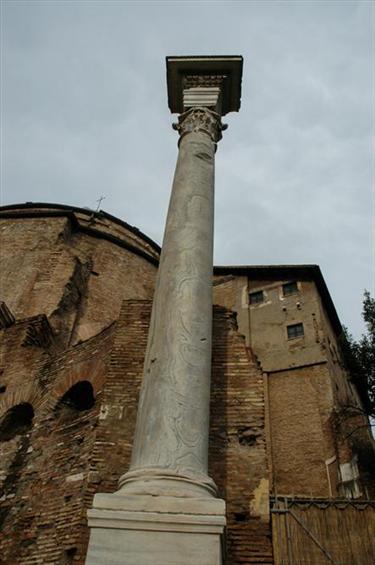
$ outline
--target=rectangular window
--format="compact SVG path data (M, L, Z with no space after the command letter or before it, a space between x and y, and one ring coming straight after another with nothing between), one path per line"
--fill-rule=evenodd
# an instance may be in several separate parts
M304 330L302 322L297 324L295 324L287 326L287 331L288 339L291 339L303 336L304 334Z
M294 294L298 292L298 288L296 280L292 282L284 283L282 286L284 296L288 296L292 294Z
M264 296L263 291L257 291L249 294L249 301L251 305L258 304L264 302Z

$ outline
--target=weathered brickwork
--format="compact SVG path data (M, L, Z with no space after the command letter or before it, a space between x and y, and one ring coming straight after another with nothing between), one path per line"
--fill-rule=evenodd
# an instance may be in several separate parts
M341 327L323 282L315 267L308 268L261 268L217 268L214 280L214 300L236 312L239 329L256 356L266 376L267 387L266 420L270 426L268 442L270 458L270 482L272 494L327 497L375 497L374 469L375 447L359 395L344 366L340 351L339 339ZM294 324L303 324L303 334L295 338L288 338L287 327ZM289 294L284 294L283 284L295 282L295 289ZM258 302L250 303L250 292L262 295Z
M156 271L156 252L142 238L111 221L95 216L82 225L77 219L81 214L58 217L24 217L25 210L3 210L0 214L0 243L2 267L0 277L1 296L17 319L43 314L47 315L58 343L63 347L88 339L103 330L118 317L122 301L128 299L152 299ZM36 209L27 213L43 214L41 210ZM123 247L131 244L132 249Z
M113 328L111 327L100 335L55 357L45 352L41 354L38 347L32 346L24 347L28 370L12 372L12 381L5 391L1 407L2 413L8 413L13 407L27 402L32 405L34 417L30 428L1 443L2 452L1 463L2 478L1 517L2 525L1 530L0 553L5 564L58 563L69 562L70 557L75 557L75 561L82 562L86 551L87 533L85 508L90 501L87 495L96 476L91 467L91 460L108 355L111 349ZM91 384L96 403L91 409L81 410L67 403L59 404L63 396L76 384L83 381ZM23 340L23 327L25 321L8 329L6 333L19 334L18 344ZM15 339L12 354L21 359L24 351L18 350ZM13 395L15 388L20 392Z
M89 238L82 233L74 238L73 247L83 263L85 257L91 257L92 270L87 285L87 289L83 297L80 308L79 317L76 323L72 337L72 343L84 340L100 331L119 316L122 301L132 299L150 299L153 295L156 272L156 266L150 263L145 259L107 241Z
M96 492L115 492L120 477L129 467L159 248L138 230L109 216L66 207L40 206L0 210L1 296L0 327L0 562L9 565L84 563L88 540L86 513ZM350 403L360 407L362 402L343 368L337 340L339 324L319 278L309 280L309 270L303 269L297 295L282 297L282 281L289 281L294 268L268 268L217 268L214 282L214 321L212 369L209 471L227 504L227 565L273 563L269 495L312 497L375 497L375 484L365 460L373 444L362 415L347 414L344 409ZM306 335L288 341L286 325L302 320ZM265 303L249 305L249 292L265 290Z
M94 492L112 492L116 490L120 476L129 466L151 307L151 301L125 301L118 322L96 337L74 347L54 358L34 347L34 360L28 359L32 372L14 373L14 389L32 388L34 395L15 397L2 408L5 412L15 403L28 401L33 404L34 416L32 428L3 443L2 471L4 479L2 505L3 532L0 548L4 563L83 563L88 541L86 511L91 505ZM211 436L210 443L210 471L227 503L228 517L228 565L239 563L272 563L269 522L267 468L265 447L263 377L246 349L243 337L237 331L234 315L225 309L216 308L214 327ZM82 380L91 383L96 401L92 408L80 411L61 403L64 394ZM20 341L24 334L21 323L6 330L12 335L18 332ZM12 353L18 357L17 340L13 337Z
M326 366L323 364L312 367L270 374L268 379L270 406L270 424L273 465L273 491L279 495L329 497L330 493L325 462L336 455L331 423L332 391ZM336 482L335 478L331 495L337 496Z
M142 379L144 357L147 341L149 321L151 312L151 301L125 301L123 305L116 327L102 398L98 425L92 457L92 464L98 474L98 487L100 492L114 492L118 487L118 481L120 477L129 467L137 410L139 392Z
M216 276L213 281L213 298L214 304L219 304L231 310L235 309L237 305L237 300L238 294L237 290L238 286L238 281L235 276L231 275L222 277Z
M211 396L210 473L219 487L219 494L226 500L228 525L227 534L228 565L247 563L273 563L270 526L269 521L269 493L264 410L264 393L263 376L245 343L245 339L238 331L234 313L223 308L215 307L214 318L213 361Z
M60 242L61 235L68 228L68 220L64 218L49 219L45 218L14 220L5 220L0 218L0 234L1 264L0 285L2 297L17 319L24 318L42 313L48 312L50 304L56 305L61 297L65 282L53 277L57 264L60 260L63 247ZM68 280L71 274L71 264L68 268ZM52 280L54 284L46 284ZM68 260L64 257L64 263Z

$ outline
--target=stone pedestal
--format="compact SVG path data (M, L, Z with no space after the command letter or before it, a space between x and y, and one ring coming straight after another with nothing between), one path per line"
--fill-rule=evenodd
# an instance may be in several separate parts
M225 502L218 499L185 499L173 497L133 496L117 493L109 495L101 494L95 496L94 508L88 515L91 532L90 544L86 564L92 565L222 565L222 552L221 541L225 523Z

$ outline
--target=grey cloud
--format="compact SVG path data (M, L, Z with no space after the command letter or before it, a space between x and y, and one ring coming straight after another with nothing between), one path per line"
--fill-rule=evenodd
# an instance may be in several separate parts
M241 54L245 57L242 108L239 114L226 116L229 127L217 151L217 176L215 262L220 263L320 263L341 318L358 335L362 328L360 313L363 288L374 290L374 165L371 139L374 133L373 36L372 3L362 2L218 2L103 2L53 2L28 0L3 2L3 168L1 180L2 203L43 200L95 207L97 198L104 193L103 208L137 226L160 243L177 152L176 133L169 128L173 118L167 108L164 57L169 54Z

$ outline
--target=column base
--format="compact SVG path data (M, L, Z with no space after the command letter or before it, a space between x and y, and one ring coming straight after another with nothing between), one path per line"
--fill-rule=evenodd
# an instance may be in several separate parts
M88 511L88 523L91 531L86 565L177 565L222 565L222 547L225 524L225 503L222 499L208 498L179 498L160 496L123 495L119 493L112 494L97 494L94 499L93 509Z
M217 488L213 480L205 474L201 473L189 474L180 472L174 469L171 470L162 468L142 468L131 470L121 477L119 481L120 493L123 495L129 495L177 497L188 497L205 498L211 496L216 498L217 494Z

